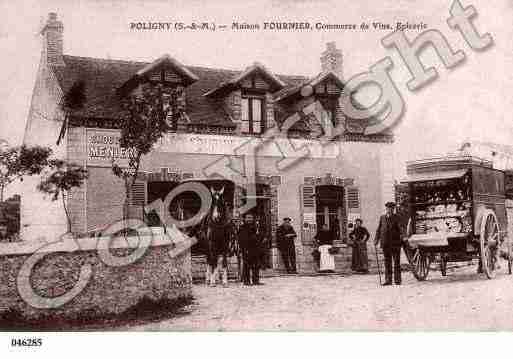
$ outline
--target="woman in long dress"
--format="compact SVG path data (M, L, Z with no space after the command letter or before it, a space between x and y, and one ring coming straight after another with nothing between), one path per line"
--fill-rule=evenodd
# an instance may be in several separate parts
M318 244L318 249L320 253L320 257L319 272L335 272L335 264L334 255L329 252L332 247L333 243L333 233L329 230L329 226L326 224L324 224L321 230L316 234L315 238Z
M348 235L352 243L352 270L359 273L368 273L368 263L367 242L370 236L368 230L362 226L362 219L356 219L353 231Z

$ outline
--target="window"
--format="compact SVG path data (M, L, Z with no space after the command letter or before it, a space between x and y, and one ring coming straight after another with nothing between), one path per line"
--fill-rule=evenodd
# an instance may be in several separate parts
M241 127L242 133L253 134L259 134L263 132L265 128L264 106L264 102L261 98L251 97L242 97L241 112L241 117L242 123Z

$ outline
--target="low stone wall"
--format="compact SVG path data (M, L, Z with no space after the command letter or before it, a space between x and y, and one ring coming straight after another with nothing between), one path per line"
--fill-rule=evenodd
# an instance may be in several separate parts
M0 244L0 270L2 281L0 288L0 311L17 311L30 320L52 317L59 318L101 317L121 313L134 306L144 298L158 302L162 300L178 300L191 297L192 281L190 247L185 245L183 250L177 250L177 246L183 245L186 238L181 238L178 242L168 236L154 235L145 247L138 244L140 239L136 237L117 239L109 244L111 258L118 259L140 250L142 254L133 263L117 266L105 260L101 253L104 245L99 243L106 238L83 238L79 240L65 240L50 246L40 243ZM48 299L68 295L80 287L82 282L86 284L72 299L57 307L47 303L46 308L39 308ZM84 275L85 281L79 280L82 270L91 268L90 276ZM36 300L26 300L23 293L32 293ZM31 270L26 270L29 261L36 262Z

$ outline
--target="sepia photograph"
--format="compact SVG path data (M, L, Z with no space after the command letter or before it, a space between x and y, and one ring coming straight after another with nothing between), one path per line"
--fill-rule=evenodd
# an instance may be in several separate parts
M337 1L333 0L105 1L19 1L1 1L0 45L3 49L0 96L0 326L11 348L44 347L44 332L100 332L500 332L513 330L513 127L507 113L513 104L513 1L437 0Z

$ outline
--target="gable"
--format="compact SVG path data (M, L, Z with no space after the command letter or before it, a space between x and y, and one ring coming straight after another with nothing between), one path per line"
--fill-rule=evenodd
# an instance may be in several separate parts
M175 86L180 85L185 87L190 85L199 79L195 74L180 63L168 55L165 55L140 69L116 90L121 95L126 94L143 83L148 82L155 82L162 83L166 85Z
M161 82L166 82L176 84L182 84L185 82L183 77L171 68L167 67L162 67L161 69L157 69L146 75L146 79L150 81Z
M250 89L262 91L275 92L287 86L286 83L266 69L263 65L256 63L255 64L247 68L226 81L219 84L205 93L204 96L222 96L231 91L238 88L246 89Z
M257 73L253 73L248 75L240 81L241 88L248 89L264 91L270 91L272 87L272 83L262 75Z

